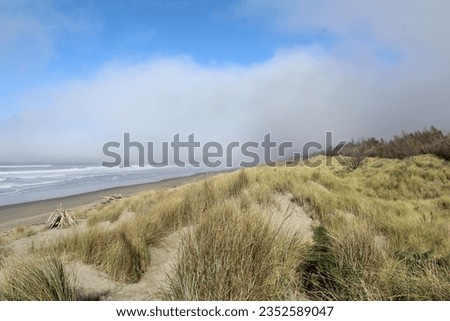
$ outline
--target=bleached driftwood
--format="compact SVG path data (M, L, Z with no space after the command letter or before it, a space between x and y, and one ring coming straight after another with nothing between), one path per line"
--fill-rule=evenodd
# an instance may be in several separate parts
M120 194L116 194L105 198L101 203L102 205L106 205L111 203L117 200L122 199L122 195Z
M62 228L66 226L66 225L70 225L75 226L76 224L75 220L69 215L68 210L63 209L62 205L60 204L54 212L50 215L46 224L45 223L45 228L48 229Z

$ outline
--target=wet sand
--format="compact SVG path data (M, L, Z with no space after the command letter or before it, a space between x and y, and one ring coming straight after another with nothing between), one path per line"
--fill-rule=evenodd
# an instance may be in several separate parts
M12 205L0 206L0 232L4 232L19 226L27 226L45 223L50 213L56 209L60 203L65 208L72 209L95 204L105 198L115 194L120 194L123 196L127 196L151 189L162 189L174 187L188 183L213 175L221 172L213 172L211 173L201 173L189 176L162 180L157 182L121 187L112 188L108 189L71 196Z

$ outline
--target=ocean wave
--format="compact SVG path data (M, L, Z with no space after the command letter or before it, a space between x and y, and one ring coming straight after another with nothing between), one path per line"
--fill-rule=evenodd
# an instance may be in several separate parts
M0 202L2 198L6 198L7 197L18 193L18 190L1 190L0 188Z
M33 170L11 171L7 171L0 173L0 175L4 176L19 175L25 175L29 178L29 175L36 174L41 176L46 175L58 173L70 173L84 171L90 171L101 168L101 167L81 167L77 168L64 168L45 170Z
M15 169L13 168L50 168L54 165L0 165L0 169L2 168L6 169L11 168Z
M146 167L142 168L138 167L130 168L108 168L92 166L86 167L67 168L65 164L63 169L60 165L55 165L55 168L48 169L44 168L38 171L34 169L27 171L0 172L0 206L5 205L68 196L116 187L147 183L169 178L193 174L201 169L177 168L158 168ZM26 174L15 175L11 175L15 172L21 172Z
M58 181L47 181L37 182L25 184L19 184L15 183L5 184L0 185L0 188L6 189L17 188L25 188L37 186L48 185L53 185L65 182L64 180L60 180Z
M18 176L22 175L23 176L29 177L34 174L36 177L41 176L46 176L54 174L68 175L74 173L80 173L84 172L89 173L109 173L124 172L124 173L132 171L145 171L159 169L150 166L144 167L119 167L109 168L100 166L90 167L61 168L46 170L30 170L12 171L8 171L0 172L0 177L15 175Z

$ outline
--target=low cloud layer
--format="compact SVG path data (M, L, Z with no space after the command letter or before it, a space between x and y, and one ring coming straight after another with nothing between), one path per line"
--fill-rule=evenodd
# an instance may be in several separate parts
M249 67L237 67L207 68L199 66L187 58L159 59L131 66L113 64L106 67L92 79L71 82L43 93L35 93L23 101L30 107L15 118L3 123L0 138L2 142L1 159L8 161L39 161L96 160L101 158L101 147L105 142L113 140L121 141L123 132L131 132L131 137L142 142L167 140L180 131L182 137L194 132L199 139L223 141L254 139L261 140L264 133L271 132L277 140L291 140L299 143L313 139L323 139L325 131L334 131L337 139L371 135L387 137L404 129L409 130L431 125L446 128L450 117L450 111L447 105L450 95L445 89L449 85L444 78L436 79L436 74L429 75L424 72L414 77L400 67L375 73L371 71L362 71L311 50L298 49L279 53L267 62Z

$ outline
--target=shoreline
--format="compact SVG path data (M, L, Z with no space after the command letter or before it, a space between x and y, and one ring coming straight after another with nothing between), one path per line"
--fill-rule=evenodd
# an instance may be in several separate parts
M0 206L0 233L4 233L9 231L18 226L28 226L41 224L45 223L50 213L56 209L59 204L62 204L65 209L73 209L96 204L105 198L115 194L120 194L124 197L133 195L147 190L171 188L197 181L197 180L225 172L226 171L218 171L216 172L210 172L198 173L191 175L165 179L159 181L141 184L132 185L120 187L114 187L91 192L56 198L9 205Z

